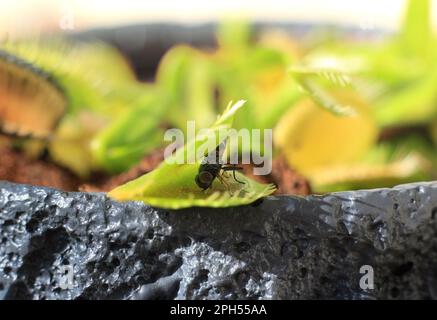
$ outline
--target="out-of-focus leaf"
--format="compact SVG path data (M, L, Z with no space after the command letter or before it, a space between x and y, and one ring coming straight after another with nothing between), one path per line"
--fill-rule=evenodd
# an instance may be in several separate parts
M363 78L376 83L385 85L386 87L395 86L399 84L421 76L426 68L423 62L410 56L401 55L399 51L399 45L391 38L387 37L383 42L372 42L361 44L352 43L343 41L334 43L323 47L308 53L303 59L303 63L318 69L333 69L354 76L354 86L357 80Z
M295 105L281 118L274 130L274 138L275 144L285 155L291 167L306 175L310 175L314 170L334 165L350 163L359 159L368 152L377 139L378 131L375 122L371 115L370 108L356 93L348 90L331 92L343 105L354 105L355 115L347 117L340 117L318 106L310 99L306 98Z
M210 62L205 54L192 48L185 46L177 46L169 51L162 60L160 64L157 76L157 81L158 85L169 98L170 109L167 118L170 122L185 131L187 121L192 120L196 121L196 125L202 127L211 125L215 119L214 94L215 85L213 71L211 67Z
M219 45L227 50L235 50L239 51L249 45L251 36L251 30L250 26L247 22L240 20L229 20L220 24L217 34L218 41Z
M407 9L402 28L400 38L400 42L406 53L421 57L428 57L432 37L431 22L431 4L429 0L409 0L407 4Z
M149 151L163 144L163 130L159 126L168 108L164 95L160 95L159 92L151 91L144 94L142 98L118 119L114 121L93 138L91 144L93 157L99 166L111 172L120 172L126 170L136 163Z
M426 180L430 178L429 171L429 167L430 163L422 157L416 154L411 154L410 156L387 164L381 164L353 163L337 166L325 167L314 172L310 178L312 188L314 192L319 193L348 190L384 187L389 187L404 183Z
M184 83L186 71L187 70L190 58L194 53L194 49L187 46L175 46L167 52L161 60L157 72L156 81L158 86L168 95L169 103L176 105L183 100L184 90Z
M405 86L387 93L377 100L374 104L376 119L381 126L385 126L426 123L431 118L437 115L436 103L437 105L437 69L431 70L429 74L425 75L420 79L415 79Z
M428 126L428 130L434 144L435 147L437 144L437 119L433 119L429 124ZM437 163L436 164L437 166Z
M435 154L433 145L426 137L421 134L412 132L413 133L396 136L381 142L372 148L368 154L363 157L363 161L370 164L387 164L408 157L411 153L416 154L431 161Z
M124 185L120 186L109 192L109 196L117 200L138 200L159 207L176 209L193 206L224 207L247 204L272 193L275 188L271 185L260 184L237 172L237 178L246 183L242 184L235 181L231 175L222 176L230 188L225 187L219 182L215 180L211 188L204 191L196 185L195 180L200 163L171 164L166 161L153 171ZM222 134L231 127L232 120L235 112L242 106L244 101L239 101L233 106L229 105L225 112L209 130L202 135L198 135L195 140L189 142L183 147L177 150L173 156L173 160L183 159L187 160L187 156L206 141L210 141L210 137L226 139ZM211 140L215 143L208 150L214 150L217 142L215 138Z
M203 126L209 125L215 113L228 101L242 97L248 100L247 107L237 114L234 120L234 128L271 128L288 108L302 95L295 86L291 89L291 81L285 68L297 57L295 53L281 51L280 46L285 43L285 38L279 39L274 45L265 39L260 44L250 40L250 30L247 24L230 22L221 25L218 35L219 49L212 54L202 52L186 46L178 46L169 51L164 57L158 69L158 85L165 89L171 100L172 107L167 116L168 120L177 127L185 130L186 120L196 120L196 125ZM286 42L289 50L290 40Z
M69 99L69 113L73 113L83 109L92 110L116 117L119 115L119 111L127 106L136 99L137 93L142 91L142 85L136 81L133 73L126 61L117 50L105 44L99 42L93 43L70 42L58 39L40 40L13 42L7 42L0 45L4 49L33 63L53 75L54 78L60 82Z
M69 106L67 122L58 133L51 144L50 150L55 161L69 168L82 176L86 176L93 166L113 172L119 172L125 170L137 162L148 151L162 143L162 130L157 129L168 105L166 94L157 95L155 88L150 85L140 83L136 80L132 70L120 53L115 49L102 43L74 43L58 40L50 41L26 41L6 44L6 48L16 54L25 57L52 74L59 81L69 97ZM90 128L81 126L80 115L85 110L91 110L107 120L105 128L96 124L91 135ZM73 120L73 116L79 117Z
M386 187L390 187L398 184L423 180L429 180L432 176L431 168L434 163L435 166L435 153L431 144L424 138L418 134L411 134L382 142L374 147L358 161L349 163L321 168L311 173L310 178L314 192L324 192L367 188Z
M90 149L90 141L93 136L106 125L105 119L98 115L86 111L82 111L76 116L68 115L56 130L55 138L49 142L49 147L50 156L59 164L68 168L82 178L88 177L91 171L97 167L93 159Z
M237 115L234 122L235 128L260 128L264 119L270 115L269 111L276 112L271 107L271 103L275 106L284 106L274 101L287 80L286 67L296 56L281 50L277 47L286 39L278 39L274 45L266 40L256 42L250 39L250 30L248 24L228 22L222 25L218 34L219 49L214 53L212 61L217 80L219 105L224 106L227 101L236 99L241 97L248 100L248 106Z
M200 57L194 57L189 67L185 80L187 88L186 93L186 100L183 111L186 116L185 119L196 121L196 125L202 127L211 125L216 120L214 94L215 85L212 72L209 61Z
M268 30L262 31L259 37L257 44L262 47L273 49L278 52L282 53L283 58L284 58L287 65L290 65L303 56L302 49L299 45L298 41L290 37L285 31L277 29Z
M275 93L270 97L271 99L267 101L260 99L262 101L257 100L257 106L259 106L257 109L257 122L258 128L273 128L287 111L289 109L303 97L303 93L299 89L297 83L296 83L291 79L285 80L280 83Z
M349 116L355 114L354 106L338 100L335 96L331 94L331 89L340 88L351 87L351 82L349 76L337 70L327 69L317 69L306 67L293 67L290 71L301 86L305 93L309 95L318 105L332 113L341 116ZM326 87L328 85L331 87Z
M40 68L34 65L30 65L28 61L9 52L5 51L0 48L0 132L15 136L26 137L41 138L45 139L51 136L57 125L65 113L67 108L68 102L64 91L59 87L59 83L52 79L49 74Z

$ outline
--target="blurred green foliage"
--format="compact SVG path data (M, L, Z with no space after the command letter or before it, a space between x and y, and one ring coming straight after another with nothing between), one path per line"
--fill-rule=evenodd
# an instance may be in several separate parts
M186 128L187 120L196 120L197 128L210 127L229 101L245 99L248 103L234 118L234 128L275 128L275 153L285 154L290 166L297 169L311 180L315 192L393 185L408 181L432 179L436 174L437 114L437 38L431 27L431 4L429 0L410 0L399 33L385 35L383 40L363 40L330 33L323 42L306 39L294 40L281 31L264 31L255 37L249 24L241 22L224 22L217 31L218 49L203 50L180 45L169 50L160 63L154 83L141 83L136 80L129 66L116 50L104 44L72 44L57 40L52 43L25 42L2 45L6 49L35 63L54 74L66 90L70 100L69 113L59 127L50 148L53 158L83 176L97 169L104 169L112 173L124 171L139 162L145 154L163 146L164 127Z

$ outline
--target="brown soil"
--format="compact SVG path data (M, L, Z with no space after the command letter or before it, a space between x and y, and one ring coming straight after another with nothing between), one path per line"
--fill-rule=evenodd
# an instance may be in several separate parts
M140 163L129 170L121 174L110 177L105 177L100 181L96 183L86 183L79 186L79 191L94 192L109 191L119 185L123 184L140 176L151 171L158 166L159 163L164 159L163 150L156 150L155 152L149 155L144 157Z
M30 159L20 152L4 147L0 148L0 180L6 180L14 182L52 187L68 191L106 192L121 184L127 182L153 170L163 159L163 150L158 150L144 158L138 165L123 173L110 177L102 175L96 175L89 180L94 182L85 182L73 175L70 171L44 160L36 160ZM310 194L311 190L308 181L302 176L289 167L283 156L279 156L274 160L271 174L266 176L258 176L253 174L253 165L243 165L243 173L261 183L274 183L278 188L275 194L282 194L305 195Z
M68 191L73 191L77 190L80 180L67 170L56 165L43 160L38 160L30 159L20 152L6 147L0 147L0 180L7 180L12 182L44 186L53 187Z
M284 194L295 195L307 195L311 193L310 183L301 175L294 170L289 167L284 157L281 155L275 158L272 164L272 170L271 174L265 176L255 175L253 173L253 165L242 165L244 174L259 182L264 183L272 183L276 185L277 189L275 192L276 195Z

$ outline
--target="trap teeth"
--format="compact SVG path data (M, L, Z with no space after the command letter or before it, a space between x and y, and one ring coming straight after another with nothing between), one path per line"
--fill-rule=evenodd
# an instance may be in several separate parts
M28 129L24 128L12 123L1 123L0 126L0 132L1 132L10 136L23 137L33 136L31 132Z
M18 57L3 50L0 50L0 132L21 137L29 136L31 137L48 138L54 130L67 108L67 100L66 95L59 85L50 74L25 60Z

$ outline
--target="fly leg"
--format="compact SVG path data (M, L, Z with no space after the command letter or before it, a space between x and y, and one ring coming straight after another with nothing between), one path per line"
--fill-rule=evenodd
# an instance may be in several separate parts
M217 178L225 187L226 188L227 188L231 196L233 195L233 194L230 187L229 183L225 180L221 174L219 174L218 173Z
M222 167L222 170L225 171L233 171L233 177L235 181L241 184L245 184L245 182L241 181L236 178L235 171L240 170L240 171L244 169L242 167L234 166L228 166L226 167Z

